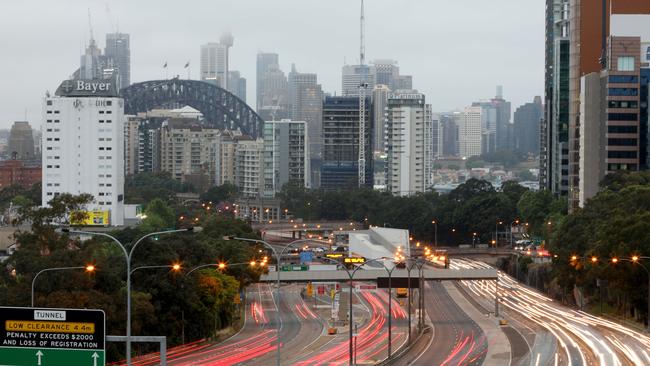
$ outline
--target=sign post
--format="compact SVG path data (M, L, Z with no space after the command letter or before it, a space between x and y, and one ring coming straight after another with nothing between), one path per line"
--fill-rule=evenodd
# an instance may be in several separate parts
M105 357L105 313L101 310L63 309L41 308L0 307L0 359L2 365L21 366L79 365L98 366L104 366L106 362Z

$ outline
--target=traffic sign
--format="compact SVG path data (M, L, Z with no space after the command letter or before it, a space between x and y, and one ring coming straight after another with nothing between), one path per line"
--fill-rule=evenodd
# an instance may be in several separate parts
M284 265L280 267L281 271L307 271L309 270L309 266L305 265Z
M365 258L363 257L348 257L344 258L344 263L349 264L364 264L365 262Z
M100 310L6 307L0 307L0 364L4 366L28 366L73 365L104 366L106 362L105 357L105 313Z

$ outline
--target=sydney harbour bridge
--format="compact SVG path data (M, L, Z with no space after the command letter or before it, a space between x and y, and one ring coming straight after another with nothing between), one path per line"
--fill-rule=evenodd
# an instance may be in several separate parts
M187 105L200 111L210 127L222 129L240 129L242 133L257 137L262 133L263 121L252 108L247 105L244 101L228 91L211 83L195 80L185 80L177 78L172 79L147 81L133 84L121 90L120 94L124 98L125 106L125 114L135 114L158 108L168 109L182 107Z

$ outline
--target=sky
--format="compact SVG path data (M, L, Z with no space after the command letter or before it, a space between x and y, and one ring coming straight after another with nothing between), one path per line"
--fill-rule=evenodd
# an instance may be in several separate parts
M126 0L101 1L89 0L25 0L2 3L0 17L0 128L9 128L14 121L27 119L36 128L40 127L42 99L47 91L52 92L79 67L79 59L89 38L88 9L95 38L102 50L105 44L105 34L117 30L131 35L131 82L165 78L163 63L168 62L168 74L187 78L186 62L190 61L191 78L198 79L200 44L218 41L221 34L228 30L234 37L234 45L231 50L230 69L240 71L247 80L247 102L255 106L255 65L257 52L274 52L279 54L282 69L287 73L295 62L298 71L316 73L325 93L341 93L341 69L344 63L356 64L359 57L359 0L186 0L182 1ZM398 61L401 74L413 75L413 87L425 94L434 111L461 109L475 101L494 97L496 85L504 85L504 98L512 101L513 109L543 93L544 56L544 2L536 0L366 0L366 59L393 59Z

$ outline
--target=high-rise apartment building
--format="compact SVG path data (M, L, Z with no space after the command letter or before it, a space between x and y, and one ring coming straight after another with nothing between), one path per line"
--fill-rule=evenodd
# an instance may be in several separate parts
M170 172L173 179L185 182L198 176L207 177L207 184L214 184L215 171L214 173L213 149L220 131L216 129L202 127L196 119L188 118L171 118L163 122L160 132L160 170Z
M94 196L94 201L88 205L87 210L106 212L110 222L95 222L99 225L123 225L124 206L124 124L123 99L119 97L118 91L114 80L80 80L65 80L58 88L54 96L45 98L43 106L42 201L44 206L54 197L62 193L79 194L86 193Z
M389 87L384 84L377 84L372 92L373 113L376 121L374 131L374 146L373 148L375 152L383 153L385 149L385 119L387 111L386 111L388 100L388 95L390 91Z
M33 131L28 121L16 121L12 126L9 137L8 142L7 156L11 159L24 160L31 160L36 158Z
M481 155L482 151L482 132L483 108L479 106L474 106L470 107L466 107L460 115L457 126L458 126L458 151L460 156L466 158L473 156Z
M535 155L539 154L539 148L540 134L539 130L540 122L543 117L543 108L540 96L536 96L532 103L527 103L517 108L514 114L514 148L521 152Z
M235 150L235 165L234 169L235 183L239 190L240 197L245 198L259 198L262 191L263 193L263 169L264 147L264 140L260 138L256 140L241 140L237 142Z
M431 174L433 155L433 132L430 105L425 104L425 96L415 90L396 93L388 93L387 114L385 118L386 132L386 152L387 156L386 173L386 181L387 189L394 194L404 196L425 192L431 185Z
M212 42L201 45L200 52L200 79L206 81L211 82L224 89L229 90L228 80L229 70L229 50L233 43L233 36L227 33L221 36L220 42Z
M321 169L321 189L330 190L350 189L358 186L359 142L359 97L325 97L323 104L323 122L322 126L323 154ZM366 186L372 187L373 173L372 142L374 119L370 97L366 99L365 138L365 168Z
M118 33L110 33L106 34L106 43L104 51L104 55L109 59L112 60L111 65L116 71L117 76L118 74L117 83L118 89L124 88L130 85L131 78L130 61L130 35L125 33Z
M272 198L286 184L302 187L310 188L310 168L308 132L308 124L302 121L281 120L283 121L269 121L264 123L264 142L263 179L264 184L263 191L263 197Z

